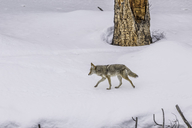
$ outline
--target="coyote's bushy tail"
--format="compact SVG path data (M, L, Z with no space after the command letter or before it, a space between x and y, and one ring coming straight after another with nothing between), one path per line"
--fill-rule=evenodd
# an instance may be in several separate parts
M139 76L138 75L130 70L127 66L126 68L127 72L128 75L135 78Z
M139 76L135 73L131 71L130 71L128 75L135 78Z

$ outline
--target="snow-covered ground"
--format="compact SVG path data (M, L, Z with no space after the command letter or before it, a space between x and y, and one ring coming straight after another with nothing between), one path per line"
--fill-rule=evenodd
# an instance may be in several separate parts
M175 105L179 105L187 119L192 123L192 62L192 1L190 0L151 0L151 31L160 30L166 34L166 38L148 46L136 47L119 47L110 45L103 40L109 28L113 26L113 0L75 0L71 1L63 0L1 0L0 3L0 128L37 128L37 124L41 124L42 128L125 128L123 127L134 128L134 123L130 117L139 117L139 128L146 128L155 127L152 118L152 114L156 114L157 122L162 122L161 108L164 108L167 124L176 117L172 113L176 114L181 124L185 125L176 110ZM134 90L128 81L123 80L123 85L118 90L113 87L119 84L117 78L112 78L113 89L109 91L105 89L109 86L107 81L101 83L96 89L94 86L100 78L96 75L88 76L91 61L96 65L121 63L127 65L131 70L139 75L138 79L130 78L136 87ZM104 12L99 11L98 6L103 8Z

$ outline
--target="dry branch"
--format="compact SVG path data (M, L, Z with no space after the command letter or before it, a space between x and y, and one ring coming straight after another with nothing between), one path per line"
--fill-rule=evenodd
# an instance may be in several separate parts
M175 128L179 128L180 124L178 119L176 115L172 113L175 117L176 119L174 122L173 120L174 124L175 125L170 125L174 128L175 126Z
M179 106L177 105L176 104L176 108L183 120L188 127L188 128L192 128L192 127L186 119L181 110Z
M135 122L135 128L137 128L138 120L137 116L135 120L132 116L132 118Z
M155 114L153 114L153 120L155 124L162 127L163 128L165 128L165 117L164 110L162 108L163 120L163 124L160 124L156 122L155 118ZM172 127L170 125L166 125L166 127Z
M163 125L156 122L155 118L155 114L153 114L153 120L155 124L159 126L163 126Z
M103 9L99 7L97 8L101 11L103 11Z
M165 126L165 119L164 110L162 108L163 118L163 124L162 128L166 127Z

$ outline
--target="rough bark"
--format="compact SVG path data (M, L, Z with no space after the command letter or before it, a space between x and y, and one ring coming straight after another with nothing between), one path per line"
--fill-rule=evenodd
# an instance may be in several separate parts
M115 0L114 11L114 31L112 44L114 45L127 46L136 46L149 45L152 41L152 39L150 33L150 20L149 5L148 0Z

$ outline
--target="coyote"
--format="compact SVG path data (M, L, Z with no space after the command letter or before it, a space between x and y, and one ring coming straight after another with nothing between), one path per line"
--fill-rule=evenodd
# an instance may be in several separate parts
M107 78L109 83L109 88L106 89L109 90L110 90L112 85L111 84L111 78L109 77L113 76L117 76L120 82L119 86L118 86L114 88L119 88L122 84L122 78L123 78L129 81L133 87L134 89L135 87L132 82L128 77L128 75L135 78L139 76L138 75L134 73L128 68L125 65L121 64L105 65L97 65L95 66L92 62L91 65L90 71L88 75L96 74L97 75L102 77L102 79L98 81L96 85L93 87L97 87L99 83L103 81Z

